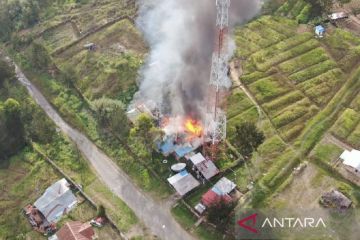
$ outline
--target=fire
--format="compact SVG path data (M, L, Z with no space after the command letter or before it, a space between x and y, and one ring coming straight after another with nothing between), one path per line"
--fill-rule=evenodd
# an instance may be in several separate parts
M203 132L203 128L200 123L199 121L189 118L185 121L185 127L188 132L195 135L200 136L201 136Z

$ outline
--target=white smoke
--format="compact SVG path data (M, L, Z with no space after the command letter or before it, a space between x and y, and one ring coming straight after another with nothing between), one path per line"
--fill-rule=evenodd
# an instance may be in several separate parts
M212 53L214 49L216 36L216 0L139 0L140 8L137 23L149 44L151 50L145 65L141 70L139 82L139 92L135 95L134 102L152 102L161 108L162 113L173 116L184 115L200 116L204 108L210 74ZM260 0L232 0L230 19L231 25L241 23L253 17L258 11L260 7ZM229 49L234 50L234 42L229 42Z

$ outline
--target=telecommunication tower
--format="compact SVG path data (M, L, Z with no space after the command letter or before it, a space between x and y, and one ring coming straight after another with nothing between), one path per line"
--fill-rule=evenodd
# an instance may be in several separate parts
M212 56L212 62L210 79L209 84L209 91L207 105L207 112L205 117L204 148L204 152L207 157L214 160L219 149L219 144L225 140L226 136L226 130L227 120L225 111L227 94L231 86L231 82L228 75L228 57L226 49L227 37L229 22L229 14L230 0L216 0L217 16L216 22L217 30L217 35L216 46Z

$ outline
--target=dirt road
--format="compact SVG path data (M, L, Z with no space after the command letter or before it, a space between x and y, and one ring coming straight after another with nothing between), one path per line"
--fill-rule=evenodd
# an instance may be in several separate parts
M66 123L49 103L38 89L28 80L19 67L15 65L17 78L27 89L29 93L37 103L47 114L61 130L65 134L73 141L75 142L84 156L91 164L96 171L99 178L119 197L134 211L137 216L150 230L154 234L162 239L177 240L190 240L194 238L182 228L174 219L171 214L169 205L156 202L149 196L140 190L131 180L110 158L97 148L97 146L93 143L83 134Z

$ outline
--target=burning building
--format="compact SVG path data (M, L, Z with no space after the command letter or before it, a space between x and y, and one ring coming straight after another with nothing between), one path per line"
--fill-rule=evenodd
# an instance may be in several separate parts
M235 44L231 38L229 29L235 24L243 22L254 16L260 8L260 0L251 1L243 0L233 1L229 12L230 0L193 0L155 0L151 1L140 0L139 16L137 20L137 25L142 31L150 46L151 50L146 63L140 72L139 85L139 90L135 95L132 106L129 111L129 118L133 120L135 115L144 112L150 113L165 133L164 142L158 146L165 156L174 152L177 157L183 157L203 145L215 146L226 137L226 114L223 108L227 92L231 85L228 75L228 63L235 49Z

